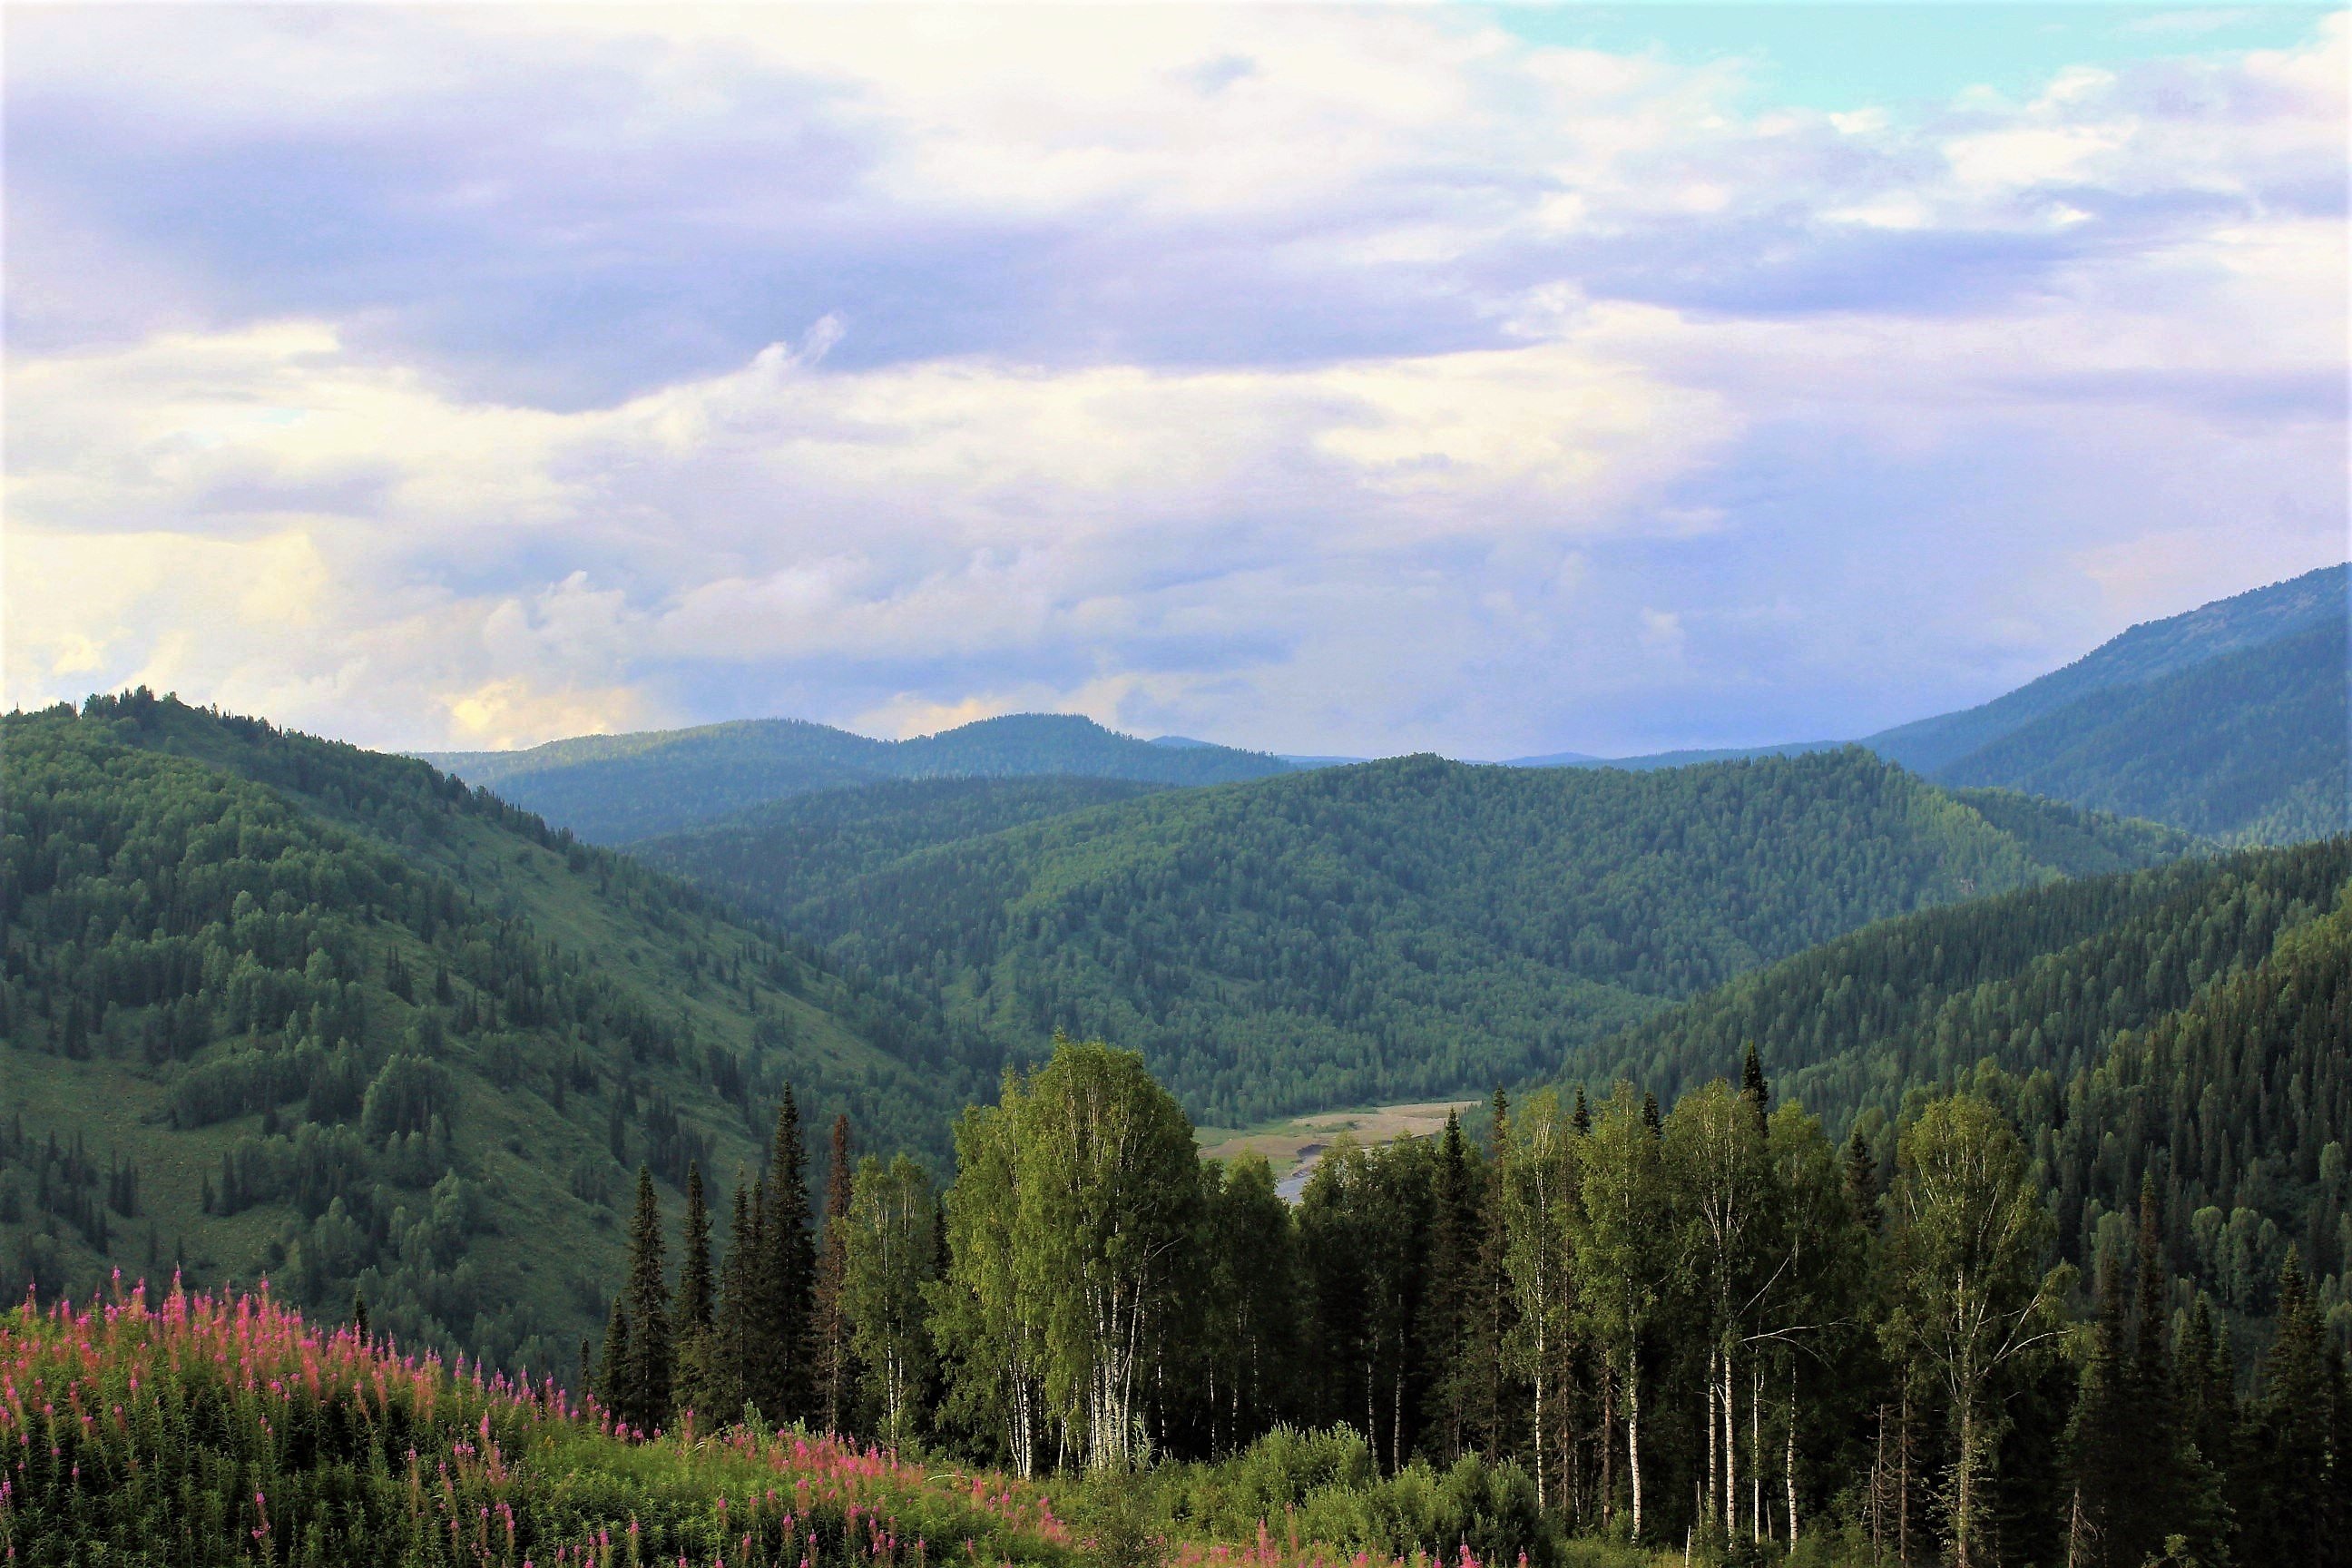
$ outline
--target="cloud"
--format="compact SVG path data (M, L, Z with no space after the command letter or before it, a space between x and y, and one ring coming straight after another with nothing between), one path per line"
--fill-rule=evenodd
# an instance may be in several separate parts
M1152 8L1082 21L1051 11L487 9L27 13L8 56L8 700L139 679L377 742L507 744L584 730L781 711L899 731L1019 705L1293 750L1598 751L1852 732L1993 693L2125 625L2343 552L2345 20L2322 18L2305 47L2076 68L2015 103L1985 94L1922 111L1755 110L1739 66L1527 45L1465 12Z

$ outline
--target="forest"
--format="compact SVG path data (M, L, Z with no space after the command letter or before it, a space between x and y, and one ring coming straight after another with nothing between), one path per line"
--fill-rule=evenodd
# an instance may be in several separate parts
M941 1003L950 1017L1016 1056L1057 1026L1135 1046L1196 1118L1231 1127L1307 1109L1432 1096L1549 1076L1583 1048L1668 1005L1882 918L2070 876L2150 866L2189 850L2186 835L1996 792L1946 793L1853 748L1832 753L1646 773L1474 767L1423 756L1198 790L1163 791L991 830L994 814L1053 799L1045 790L986 795L969 785L814 795L635 852L819 943L840 963Z
M590 1371L594 1396L629 1427L651 1432L685 1417L784 1421L1035 1477L1148 1475L1162 1527L1215 1539L1302 1506L1344 1548L1549 1563L1578 1539L1660 1544L1718 1563L1793 1552L1817 1563L2334 1563L2351 1526L2345 1310L2327 1307L2294 1242L2246 1313L2179 1272L2160 1178L2148 1171L2113 1226L2067 1245L2000 1075L1914 1102L1884 1139L1833 1140L1807 1110L1777 1100L1758 1057L1664 1105L1622 1079L1605 1095L1496 1096L1488 1133L1329 1150L1293 1211L1262 1160L1202 1161L1183 1112L1134 1054L1057 1037L1051 1058L960 1119L950 1182L907 1158L852 1160L849 1126L834 1123L823 1222L813 1229L795 1111L786 1100L765 1171L734 1194L722 1248L696 1173L675 1248L650 1173L640 1175L629 1266ZM2322 1157L2340 1194L2342 1147Z
M845 978L806 945L732 920L698 891L595 847L426 767L136 693L0 721L0 906L7 913L0 961L0 1268L48 1292L122 1268L160 1279L177 1264L214 1284L270 1277L298 1304L343 1301L359 1284L404 1341L507 1363L547 1362L603 1318L596 1276L618 1258L630 1172L646 1163L675 1190L693 1160L742 1159L766 1131L765 1110L786 1079L899 1147L944 1155L952 1109L993 1078L994 1056L970 1057L920 1009Z

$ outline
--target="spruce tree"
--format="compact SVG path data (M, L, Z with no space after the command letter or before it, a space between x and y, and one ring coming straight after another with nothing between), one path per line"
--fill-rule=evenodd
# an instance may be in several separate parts
M2298 1248L2290 1246L2282 1271L2278 1292L2276 1336L2263 1366L2262 1389L2253 1404L2244 1457L2246 1470L2240 1557L2244 1563L2319 1567L2331 1563L2331 1488L2338 1483L2331 1454L2336 1387L2325 1341L2325 1331L2302 1269Z
M1852 1131L1845 1149L1843 1160L1843 1185L1851 1209L1858 1222L1869 1231L1876 1233L1882 1217L1879 1204L1877 1160L1864 1133L1857 1127Z
M2134 1370L2125 1347L2126 1321L2120 1266L2111 1255L2100 1259L2096 1283L2097 1315L2067 1436L2073 1484L2068 1525L2067 1561L2080 1568L2138 1568L2141 1560L2129 1542L2137 1531L2136 1516L2147 1507L2137 1482Z
M2117 1538L2124 1553L2134 1565L2162 1553L2167 1537L2188 1530L2188 1501L2180 1484L2179 1441L2169 1344L2169 1288L2164 1263L2157 1191L2153 1172L2142 1173L2135 1263L2135 1347L2130 1372L2130 1426L2138 1436L2133 1478L2142 1500L2132 1511L2130 1524Z
M751 1345L754 1342L758 1266L761 1254L761 1200L756 1184L749 1190L739 1176L733 1195L728 1250L719 1270L719 1297L715 1314L712 1386L706 1393L714 1415L723 1411L730 1418L740 1414L750 1395L749 1373Z
M606 1411L624 1422L630 1420L630 1331L623 1299L615 1296L609 1312L604 1339L593 1389L594 1398Z
M1467 1296L1475 1278L1475 1253L1480 1240L1478 1223L1479 1197L1457 1115L1449 1113L1431 1177L1430 1241L1424 1264L1420 1338L1429 1361L1427 1429L1441 1461L1450 1462L1470 1446L1468 1416L1473 1366L1468 1329L1474 1308Z
M752 1395L769 1419L782 1422L804 1418L811 1414L814 1388L809 1363L814 1283L814 1252L797 1105L789 1083L780 1101L767 1182L756 1341L750 1352Z
M1754 1044L1750 1043L1746 1049L1743 1063L1740 1096L1751 1108L1760 1131L1769 1121L1769 1088L1762 1069L1759 1054Z
M683 1256L680 1262L674 1334L674 1405L677 1409L722 1419L730 1414L719 1359L715 1319L715 1293L709 1249L710 1223L698 1161L688 1163Z
M669 1419L675 1363L660 1211L652 1174L646 1166L639 1166L636 1204L631 1228L627 1298L630 1337L626 1394L630 1424L648 1431Z
M713 1322L715 1296L710 1253L710 1222L699 1162L688 1162L684 1231L684 1253L681 1260L677 1293L677 1325L680 1331L709 1329Z
M850 1206L854 1185L849 1121L845 1114L837 1114L832 1128L825 1202L825 1216L814 1296L815 1331L815 1415L826 1432L842 1434L856 1385L851 1364L850 1330L844 1301Z

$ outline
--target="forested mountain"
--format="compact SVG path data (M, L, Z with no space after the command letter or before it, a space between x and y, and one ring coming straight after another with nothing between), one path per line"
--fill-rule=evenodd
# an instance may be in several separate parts
M2163 1202L2168 1267L2236 1312L2261 1313L2289 1245L2297 1246L2326 1310L2352 1330L2343 1286L2352 1258L2352 1186L2344 1169L2352 1122L2352 838L2341 838L2024 889L1881 923L1744 977L1595 1047L1571 1074L1594 1086L1625 1076L1670 1094L1735 1069L1750 1047L1771 1066L1780 1090L1828 1120L1879 1137L1909 1102L1937 1088L2001 1082L1998 1095L2032 1136L2063 1250L2086 1267L2125 1243L2122 1216L2151 1177Z
M1046 776L897 781L810 793L770 803L696 830L639 841L628 847L630 856L696 882L723 888L746 906L780 917L862 875L880 870L922 850L1097 806L1134 799L1169 786L1125 780Z
M2263 646L2326 622L2343 627L2351 567L2336 565L2212 603L2185 614L2134 626L2074 662L1996 700L1966 710L1912 722L1869 736L1862 743L1915 771L1932 773L2095 692L2149 683L2231 653Z
M890 742L797 720L751 721L677 731L578 738L518 752L426 753L425 760L596 842L620 844L709 823L762 803L798 794L894 779L1060 775L1201 785L1290 772L1290 764L1272 756L1202 743L1171 747L1117 733L1078 715L1024 714L982 721L926 737Z
M1936 771L1943 783L1997 785L2170 824L2215 838L2280 844L2352 830L2352 668L2341 614L2275 641L2226 654L2148 682L2102 689L2046 715Z
M1138 1046L1196 1117L1242 1126L1278 1112L1486 1087L1553 1071L1565 1052L1733 975L1885 916L2076 872L2149 864L2187 847L2179 835L1996 795L1972 805L1855 750L1840 753L1649 773L1473 767L1423 756L1139 798L967 838L949 835L979 797L908 795L908 815L857 829L856 856L898 834L910 851L888 865L835 880L790 869L803 858L848 869L842 847L859 797L655 847L665 862L827 944L846 963L946 997L947 1009L1017 1054L1057 1026Z
M281 1290L312 1305L349 1301L355 1283L405 1341L547 1366L604 1318L601 1281L619 1257L614 1210L640 1161L674 1186L696 1159L718 1174L753 1156L788 1079L814 1116L846 1111L887 1144L939 1152L951 1110L993 1077L994 1054L958 1055L937 1019L845 980L812 950L734 922L700 892L570 836L429 767L152 698L145 691L5 719L0 901L6 913L0 1027L0 1266L12 1279L86 1283L107 1259L152 1277L182 1260L206 1281L271 1276Z
M2352 625L2347 623L2347 567L2328 568L2126 631L2073 664L1978 708L1910 723L1864 739L1859 744L1943 784L1995 786L2163 823L2228 843L2289 843L2352 830ZM1718 760L1797 754L1833 748L1834 742L1813 742L1732 750L1685 751L1602 761L1569 754L1522 759L1516 766L1597 766L1641 771Z

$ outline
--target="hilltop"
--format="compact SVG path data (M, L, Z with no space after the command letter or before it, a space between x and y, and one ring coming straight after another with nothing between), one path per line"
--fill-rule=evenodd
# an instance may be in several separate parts
M788 1080L812 1123L845 1112L872 1143L942 1153L950 1114L993 1074L993 1051L960 1048L936 1015L846 977L814 950L740 921L696 889L567 835L430 768L142 692L5 720L0 902L6 910L0 1019L8 1070L0 1113L0 1261L18 1281L85 1282L111 1262L151 1276L180 1260L208 1282L272 1278L301 1302L348 1302L355 1282L412 1342L548 1365L603 1321L603 1289L620 1256L613 1210L640 1161L674 1186L697 1159L721 1187L760 1148Z
M1177 785L1215 784L1286 773L1292 765L1276 757L1204 743L1168 745L1119 734L1079 715L1022 714L982 721L925 737L889 742L799 720L747 721L691 729L558 741L520 752L425 753L425 760L596 842L620 844L706 824L765 802L810 792L891 780L1060 775Z

